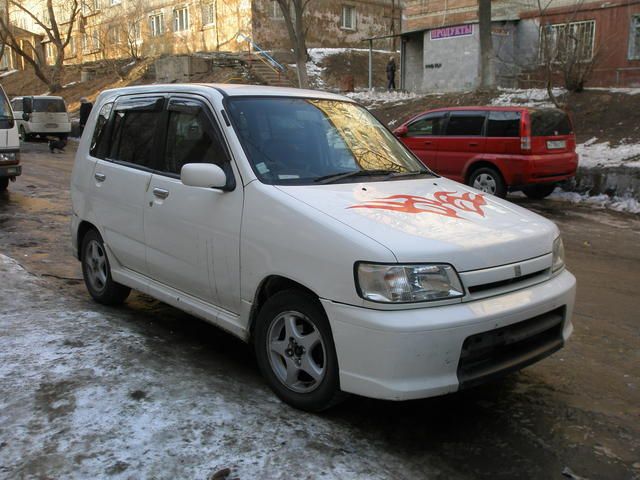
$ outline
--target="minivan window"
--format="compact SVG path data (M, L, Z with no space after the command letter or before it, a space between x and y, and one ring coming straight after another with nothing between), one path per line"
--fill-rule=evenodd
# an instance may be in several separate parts
M446 135L451 136L477 136L482 135L482 133L485 117L483 113L467 112L454 112L450 114L446 129Z
M504 111L490 111L488 116L487 133L487 137L520 137L520 120L521 116L520 112Z
M46 99L34 97L33 102L33 111L36 112L58 113L62 113L66 112L66 107L63 99Z
M423 117L408 125L407 130L407 137L420 136L439 135L444 114L431 114Z
M372 115L364 108L350 102L320 99L281 97L233 97L227 100L227 110L231 117L235 129L257 177L266 184L312 184L322 181L361 181L361 176L370 180L381 181L409 174L429 174L428 170Z
M122 111L116 111L114 118L112 140L110 155L111 159L118 160L138 165L149 168L152 166L154 142L154 136L157 124L161 116L161 111L137 110L126 110Z
M530 112L532 136L547 136L568 135L572 133L572 127L568 116L564 111L553 109L543 109Z
M219 134L199 103L179 100L174 100L169 106L169 119L164 159L164 166L159 170L174 174L180 174L182 166L189 163L213 163L223 167L228 161L228 156Z
M90 154L95 157L104 158L107 148L107 143L106 128L113 106L113 102L109 102L102 106L98 115L95 125L90 146Z

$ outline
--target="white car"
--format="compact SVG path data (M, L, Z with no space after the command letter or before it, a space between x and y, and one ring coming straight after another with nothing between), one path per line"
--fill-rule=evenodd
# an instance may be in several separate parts
M105 91L99 96L79 145L72 176L72 234L74 254L81 260L86 286L95 300L109 305L124 302L132 287L208 321L253 344L260 369L276 395L293 406L312 411L326 409L348 393L383 399L405 400L451 393L526 366L560 349L571 333L576 278L565 269L563 247L557 226L535 213L431 173L365 109L346 97L321 92L253 86L188 84L133 87Z
M21 139L26 142L36 136L44 137L51 136L56 136L62 138L66 138L71 131L71 124L64 99L58 96L29 96L25 97L14 97L11 102Z

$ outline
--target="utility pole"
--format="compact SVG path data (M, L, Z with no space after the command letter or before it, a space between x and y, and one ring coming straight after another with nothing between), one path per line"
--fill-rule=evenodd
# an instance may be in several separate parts
M491 24L491 0L478 0L479 4L478 14L479 20L480 52L480 83L479 87L482 89L489 89L495 87L495 81L492 63L493 52Z

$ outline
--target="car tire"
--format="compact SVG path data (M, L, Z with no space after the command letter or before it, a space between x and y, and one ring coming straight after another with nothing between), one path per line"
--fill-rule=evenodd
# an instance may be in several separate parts
M32 135L26 133L26 131L23 125L21 125L19 129L19 134L20 138L23 142L27 142L31 140L32 139Z
M339 368L332 333L327 317L318 299L303 290L292 289L280 292L269 298L261 308L257 318L253 338L255 352L259 369L271 388L281 400L298 409L313 412L323 411L338 403L347 396L339 390Z
M0 192L5 192L3 191L7 190L9 182L9 178L7 177L2 177L4 178L0 178Z
M117 305L123 303L130 293L131 289L114 281L111 276L110 267L103 240L98 232L92 229L86 233L83 239L81 249L82 272L85 284L91 296L99 303L106 305Z
M469 178L468 184L474 188L501 198L505 198L507 191L506 185L502 176L497 169L490 167L482 167L474 171L473 171Z
M543 199L552 193L556 189L556 184L542 184L540 185L531 185L523 188L523 191L528 198L533 199L539 200Z

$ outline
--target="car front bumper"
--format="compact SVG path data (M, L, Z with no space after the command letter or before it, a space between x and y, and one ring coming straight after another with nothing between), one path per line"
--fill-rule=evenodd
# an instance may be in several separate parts
M0 165L0 177L16 177L22 174L22 166L18 164L11 165Z
M406 400L446 394L531 364L560 349L573 330L571 319L575 295L575 277L566 270L546 282L505 294L474 301L444 306L406 310L376 310L322 300L332 328L340 372L340 384L343 391L374 398L393 400ZM469 352L470 342L485 347L488 357L474 357L478 352ZM554 326L540 333L550 321Z

